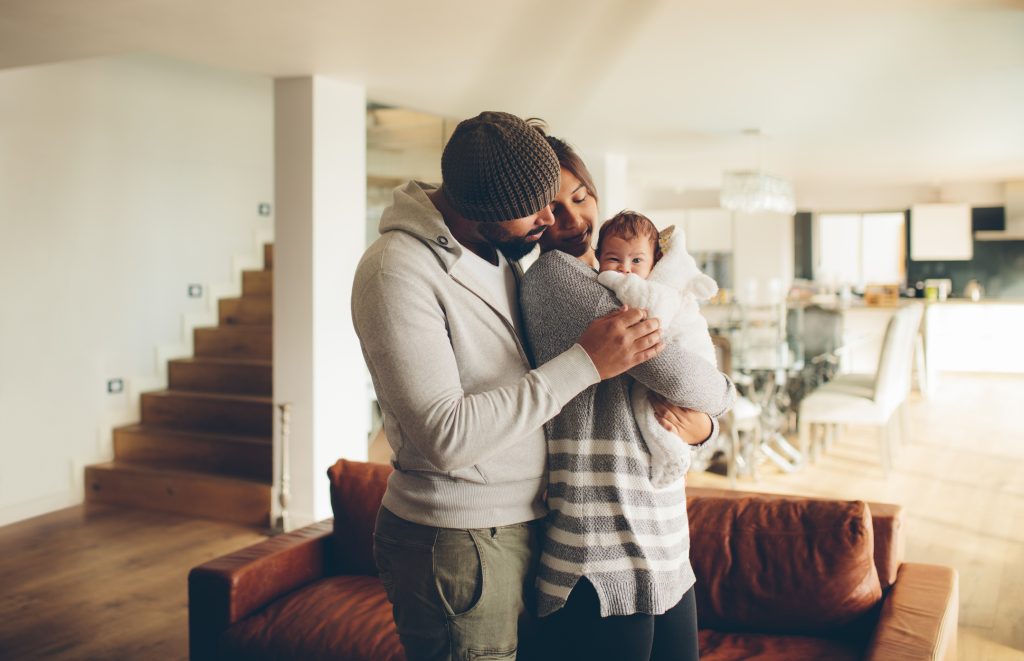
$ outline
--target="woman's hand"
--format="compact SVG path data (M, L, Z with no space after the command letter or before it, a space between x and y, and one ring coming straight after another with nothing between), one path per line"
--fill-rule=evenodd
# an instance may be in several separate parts
M653 407L656 418L665 429L678 436L686 443L690 445L698 445L708 440L713 430L711 418L708 414L673 405L660 395L654 392L649 392L649 399Z

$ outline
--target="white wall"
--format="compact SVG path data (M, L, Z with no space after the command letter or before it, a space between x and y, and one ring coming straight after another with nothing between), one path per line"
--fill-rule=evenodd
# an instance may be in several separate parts
M988 181L966 182L943 182L935 186L868 186L841 182L827 183L811 183L794 181L798 209L820 213L879 212L905 210L918 203L950 202L963 203L980 207L1001 206L1005 203L1004 182ZM631 181L631 197L643 208L685 209L714 207L718 205L719 193L718 189L685 188L682 181L679 190L641 186L642 182Z
M231 279L231 256L252 252L254 229L271 230L271 219L258 217L257 207L273 194L272 88L270 79L218 71L156 58L132 57L89 60L0 72L0 422L0 525L81 501L82 465L109 458L109 440L98 432L106 416L125 405L126 397L105 394L106 379L142 377L156 373L155 346L181 340L183 314L206 308L206 301L186 298L187 283L218 284Z
M961 203L982 207L1004 205L1003 185L999 182L975 182L944 182L935 186L860 186L840 183L811 185L797 183L796 188L798 209L819 212L854 212L897 211L909 208L915 204L944 202Z

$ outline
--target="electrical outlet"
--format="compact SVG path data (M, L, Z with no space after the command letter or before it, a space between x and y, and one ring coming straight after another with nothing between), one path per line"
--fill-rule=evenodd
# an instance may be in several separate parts
M201 298L203 295L203 286L200 284L190 284L187 289L188 293L188 297L193 298Z
M123 379L119 378L116 378L107 380L107 392L110 394L121 394L124 390L124 384Z
M259 203L258 209L259 215L264 216L270 216L271 212L271 205L268 203Z

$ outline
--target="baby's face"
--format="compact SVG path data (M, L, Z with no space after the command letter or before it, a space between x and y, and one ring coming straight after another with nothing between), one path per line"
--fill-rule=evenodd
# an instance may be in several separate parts
M626 274L633 273L644 279L648 277L654 265L653 250L650 239L638 236L632 239L627 239L616 236L607 236L602 243L599 259L599 268L600 272L609 271L615 271Z

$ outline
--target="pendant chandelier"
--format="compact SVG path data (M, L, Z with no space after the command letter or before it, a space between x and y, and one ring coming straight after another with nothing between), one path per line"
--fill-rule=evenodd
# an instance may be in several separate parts
M763 147L763 136L759 129L746 129L743 134L756 142L758 169L727 171L723 173L720 195L720 204L722 208L746 213L773 212L787 214L795 214L795 202L792 184L784 179L767 173L760 168L761 154Z
M728 171L723 173L722 183L720 191L720 204L722 208L746 213L773 212L788 214L796 213L793 188L790 182L762 171Z

